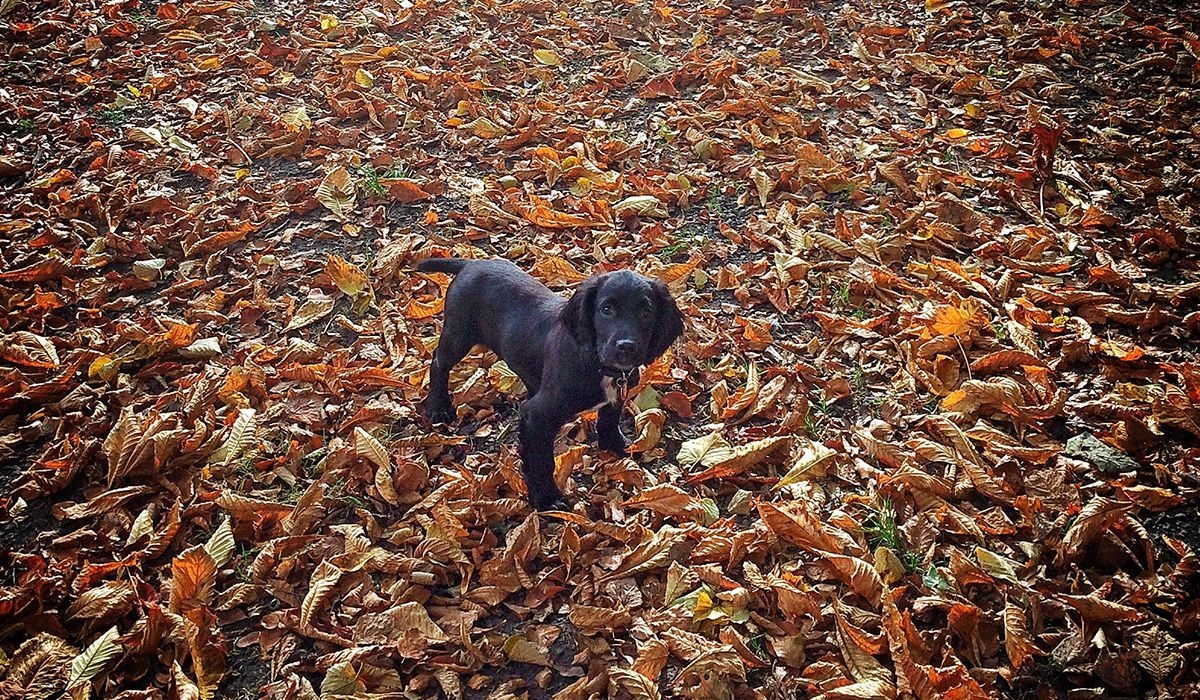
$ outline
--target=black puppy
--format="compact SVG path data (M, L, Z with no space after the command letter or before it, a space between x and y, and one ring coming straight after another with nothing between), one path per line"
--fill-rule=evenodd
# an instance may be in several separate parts
M457 274L446 292L444 327L431 365L425 411L434 422L449 422L455 417L448 388L448 372L476 345L484 345L499 355L526 385L530 398L520 406L519 438L523 472L531 504L540 511L563 506L562 494L553 479L554 463L553 443L560 428L580 412L598 407L597 430L599 447L624 456L627 446L618 426L620 414L618 383L637 384L639 367L655 361L683 331L682 316L664 284L625 270L594 276L584 281L567 301L507 260L428 259L417 265L420 271Z

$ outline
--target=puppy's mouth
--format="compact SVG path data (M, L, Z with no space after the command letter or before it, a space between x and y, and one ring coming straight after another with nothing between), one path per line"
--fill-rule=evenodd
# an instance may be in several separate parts
M618 358L610 356L601 356L601 364L606 368L623 372L627 372L639 366L639 363L634 359Z

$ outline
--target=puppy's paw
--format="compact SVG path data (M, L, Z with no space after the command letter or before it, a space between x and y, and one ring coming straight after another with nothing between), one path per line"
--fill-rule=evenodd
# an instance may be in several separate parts
M597 435L597 443L601 450L604 450L612 453L619 457L624 457L628 456L627 447L628 443L622 434L619 430L614 430L610 431L600 431Z
M546 506L536 509L540 512L555 511L571 512L570 506L564 498L557 498Z
M535 510L542 512L551 511L569 511L570 509L562 493L557 491L552 493L536 494L531 494L530 498L531 504Z
M436 424L441 423L448 424L453 422L456 416L455 412L452 406L449 402L435 401L427 399L421 404L421 413L425 415L431 422Z

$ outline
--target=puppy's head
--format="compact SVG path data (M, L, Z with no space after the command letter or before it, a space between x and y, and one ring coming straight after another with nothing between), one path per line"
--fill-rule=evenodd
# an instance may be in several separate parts
M602 364L617 370L626 371L652 362L666 350L683 331L682 317L665 284L626 270L591 277L582 283L563 310L563 320L573 336L581 345L594 348Z

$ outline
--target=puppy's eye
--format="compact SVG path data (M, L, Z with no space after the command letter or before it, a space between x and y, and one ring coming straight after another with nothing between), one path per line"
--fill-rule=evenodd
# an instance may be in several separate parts
M605 303L600 307L600 311L602 315L607 316L611 316L615 314L615 307L610 303Z

